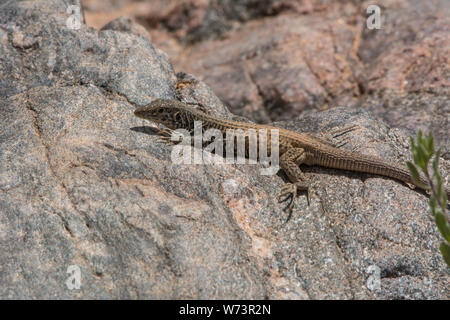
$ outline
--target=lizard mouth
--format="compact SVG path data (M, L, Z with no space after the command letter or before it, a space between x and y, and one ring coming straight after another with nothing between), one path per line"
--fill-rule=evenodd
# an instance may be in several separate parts
M139 118L152 122L156 124L162 124L168 127L172 127L174 126L173 122L168 115L163 112L165 111L157 106L150 106L146 105L148 106L139 107L135 109L134 114L136 116Z

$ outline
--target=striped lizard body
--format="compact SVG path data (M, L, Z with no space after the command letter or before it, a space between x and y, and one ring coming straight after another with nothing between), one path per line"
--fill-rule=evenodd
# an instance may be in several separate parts
M218 129L225 135L228 129L239 129L246 130L253 129L258 133L262 130L267 130L267 149L270 154L271 140L270 129L279 129L279 164L290 180L281 190L280 201L290 200L287 207L290 213L298 190L308 190L309 186L308 180L302 172L299 166L305 164L379 175L400 180L410 185L415 185L407 167L378 157L360 154L335 147L317 138L305 133L299 133L276 127L243 122L233 121L213 116L196 109L187 104L174 100L157 99L148 105L135 109L135 115L141 118L162 124L172 130L182 128L194 132L194 121L201 121L203 130ZM248 141L246 141L245 152L248 157ZM426 180L421 176L421 182L427 186ZM446 189L447 194L450 195L450 190Z

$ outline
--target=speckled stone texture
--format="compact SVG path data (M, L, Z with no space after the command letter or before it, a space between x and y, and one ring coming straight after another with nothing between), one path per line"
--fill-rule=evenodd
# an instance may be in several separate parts
M140 27L127 26L135 22L126 19L112 24L100 31L82 24L78 31L66 26L68 0L15 1L0 9L0 299L384 299L449 299L450 272L438 252L439 235L428 207L428 196L397 181L370 175L313 167L304 170L312 181L311 202L308 206L304 193L297 198L291 220L285 224L286 215L276 199L285 179L283 175L261 176L258 165L178 165L170 162L171 146L159 143L148 122L133 116L134 107L144 105L156 98L179 99L188 102L199 102L218 115L236 119L198 75L176 74L165 53L154 47ZM315 107L302 112L301 116L276 124L289 129L316 134L357 123L358 129L346 135L348 142L344 147L363 153L381 156L400 162L410 158L407 128L398 127L389 114L370 109L376 104L368 98L320 112ZM316 86L339 94L353 88L344 76L334 84L336 74L330 73L330 83ZM66 285L67 270L72 264L81 268L81 287L70 291ZM293 86L300 88L311 85L301 82L311 76L302 59ZM437 99L446 107L448 102L438 89L433 94L439 97L420 100L424 109L433 108ZM450 161L441 160L444 177L449 185ZM271 55L279 64L284 52L280 51ZM329 68L309 56L316 68ZM264 70L254 64L254 73L262 75ZM448 134L442 133L440 139L448 144ZM231 86L234 79L228 79L222 84ZM275 15L272 19L294 19ZM343 71L351 65L343 62ZM259 23L270 23L265 17ZM269 79L260 80L269 85Z

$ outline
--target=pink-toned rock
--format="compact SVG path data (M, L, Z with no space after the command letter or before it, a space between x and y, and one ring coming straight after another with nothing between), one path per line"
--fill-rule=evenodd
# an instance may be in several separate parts
M292 15L286 15L248 23L240 29L228 34L226 39L203 42L191 47L172 60L177 69L181 69L197 75L214 89L220 98L227 102L235 113L248 116L261 122L266 122L271 120L291 118L306 109L324 107L328 100L334 97L351 96L357 91L350 61L347 57L352 55L352 41L356 34L356 29L340 21L324 21L315 17L303 17Z
M388 91L401 93L406 92L450 92L450 1L410 1L402 7L382 10L382 18L381 29L370 30L366 28L363 31L363 37L358 53L364 64L367 76L367 88L370 93Z
M276 198L285 181L282 175L262 176L259 165L198 165L178 164L171 161L171 146L159 142L149 122L135 117L132 110L157 98L174 99L199 105L208 112L230 120L235 118L200 77L213 74L221 86L232 84L242 98L247 90L251 99L235 110L270 117L301 112L293 97L305 97L301 116L277 123L281 128L318 134L357 123L358 129L347 134L344 148L401 162L411 159L407 132L397 126L430 128L448 145L448 96L439 85L430 92L404 92L400 99L395 88L388 94L366 90L372 79L366 77L355 53L370 42L357 31L361 10L355 10L357 1L302 1L303 10L292 1L221 0L222 7L212 6L220 2L210 0L203 20L176 8L196 1L173 1L165 8L162 1L123 1L124 6L142 4L162 7L152 12L156 30L150 30L152 41L130 20L119 18L100 31L82 24L79 30L65 28L67 0L9 2L1 9L0 61L0 299L444 299L449 299L450 273L439 252L440 236L428 205L428 196L398 181L369 174L301 166L311 183L310 202L302 192L295 200L292 218L286 223L286 215ZM163 17L176 17L175 13L192 17L198 24L193 30L194 44L179 38L185 26L170 31ZM217 35L214 30L202 36L218 8L225 9L222 21L238 25L221 39L205 40ZM159 45L164 41L173 60L199 67L195 75L175 72ZM79 290L67 290L67 267L79 266L83 281ZM425 11L427 7L416 1L383 1L389 11L416 7ZM442 175L448 186L450 167L448 155L441 162ZM286 110L267 108L270 97L280 97ZM315 109L355 99L357 103L319 112ZM372 58L362 57L366 67L386 52L381 50ZM246 9L232 20L233 5ZM199 47L208 52L208 57L197 51ZM366 92L367 100L357 95ZM223 79L228 74L237 78ZM316 97L316 104L307 99Z

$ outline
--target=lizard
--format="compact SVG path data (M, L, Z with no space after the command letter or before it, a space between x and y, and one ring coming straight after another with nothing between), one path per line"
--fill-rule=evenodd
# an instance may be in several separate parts
M248 122L234 121L218 117L195 108L188 104L176 100L164 99L156 99L148 105L136 108L134 114L138 117L163 125L168 128L160 130L160 134L169 137L170 133L177 129L185 129L192 132L194 127L194 121L201 121L203 130L213 128L221 131L224 136L227 129L240 129L244 130L253 129L257 131L275 129L279 130L279 166L284 172L289 180L282 188L278 199L280 203L290 199L286 207L290 217L296 196L298 191L307 191L309 200L309 184L308 180L299 166L304 164L378 175L403 181L412 188L428 186L428 182L422 175L419 180L423 186L415 183L407 167L391 161L374 156L362 154L339 148L311 134L296 132L268 125L256 124ZM271 143L268 135L267 144L267 149L270 153ZM246 156L248 157L248 146L246 142ZM446 188L446 192L450 197L450 189Z

